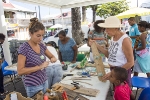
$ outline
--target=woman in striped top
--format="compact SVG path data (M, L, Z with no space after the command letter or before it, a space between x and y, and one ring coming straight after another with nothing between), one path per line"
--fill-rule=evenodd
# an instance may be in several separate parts
M46 56L52 61L50 62L55 62L56 60L56 58L51 54L43 43L41 43L45 30L43 29L45 29L42 23L39 22L37 18L34 18L30 20L31 22L29 26L29 33L31 38L30 39L28 42L26 42L20 46L18 53L19 53L18 58L18 68L17 66L18 74L23 76L22 77L22 78L26 91L28 97L32 97L34 95L39 91L41 90L42 91L45 93L47 88L48 88L48 83L46 75L45 67L47 67L49 63L49 61L46 61Z

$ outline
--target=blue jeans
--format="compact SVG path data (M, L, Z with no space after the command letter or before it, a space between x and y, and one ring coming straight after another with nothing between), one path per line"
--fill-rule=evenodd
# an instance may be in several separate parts
M46 72L48 81L48 88L50 89L52 85L53 85L58 82L60 82L63 76L62 66L60 64L56 64L56 65L49 66L46 68Z
M25 86L26 92L28 97L32 97L33 96L40 91L42 91L44 94L46 91L47 88L48 90L48 80L46 80L43 84L36 86Z

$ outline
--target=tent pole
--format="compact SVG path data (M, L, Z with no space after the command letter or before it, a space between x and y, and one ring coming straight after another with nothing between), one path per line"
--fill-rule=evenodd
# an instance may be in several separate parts
M10 65L12 64L11 59L9 47L8 38L7 34L6 25L5 19L3 6L2 1L3 0L0 0L0 33L3 33L5 36L6 37L4 42L3 45L3 49L4 57L7 63Z
M64 30L64 21L63 17L62 8L60 8L61 14L61 19L62 27Z

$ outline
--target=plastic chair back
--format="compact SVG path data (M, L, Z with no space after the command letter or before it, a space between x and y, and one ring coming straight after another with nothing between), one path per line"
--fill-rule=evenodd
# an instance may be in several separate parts
M141 88L145 88L150 87L150 78L143 77L133 76L131 80L133 88L134 87Z
M146 88L142 91L138 100L150 100L150 87L148 88Z

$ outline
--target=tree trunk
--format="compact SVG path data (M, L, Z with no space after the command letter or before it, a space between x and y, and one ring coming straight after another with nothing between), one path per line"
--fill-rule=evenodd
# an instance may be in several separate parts
M96 19L96 15L97 5L91 5L91 6L93 13L93 21L94 23Z
M86 7L84 6L82 6L82 22L85 22L86 20Z
M95 22L96 18L96 11L93 11L93 22Z
M84 37L84 35L81 30L81 17L80 8L78 7L74 8L71 8L71 13L72 17L71 21L72 19L72 36L74 39L77 45L81 44Z

